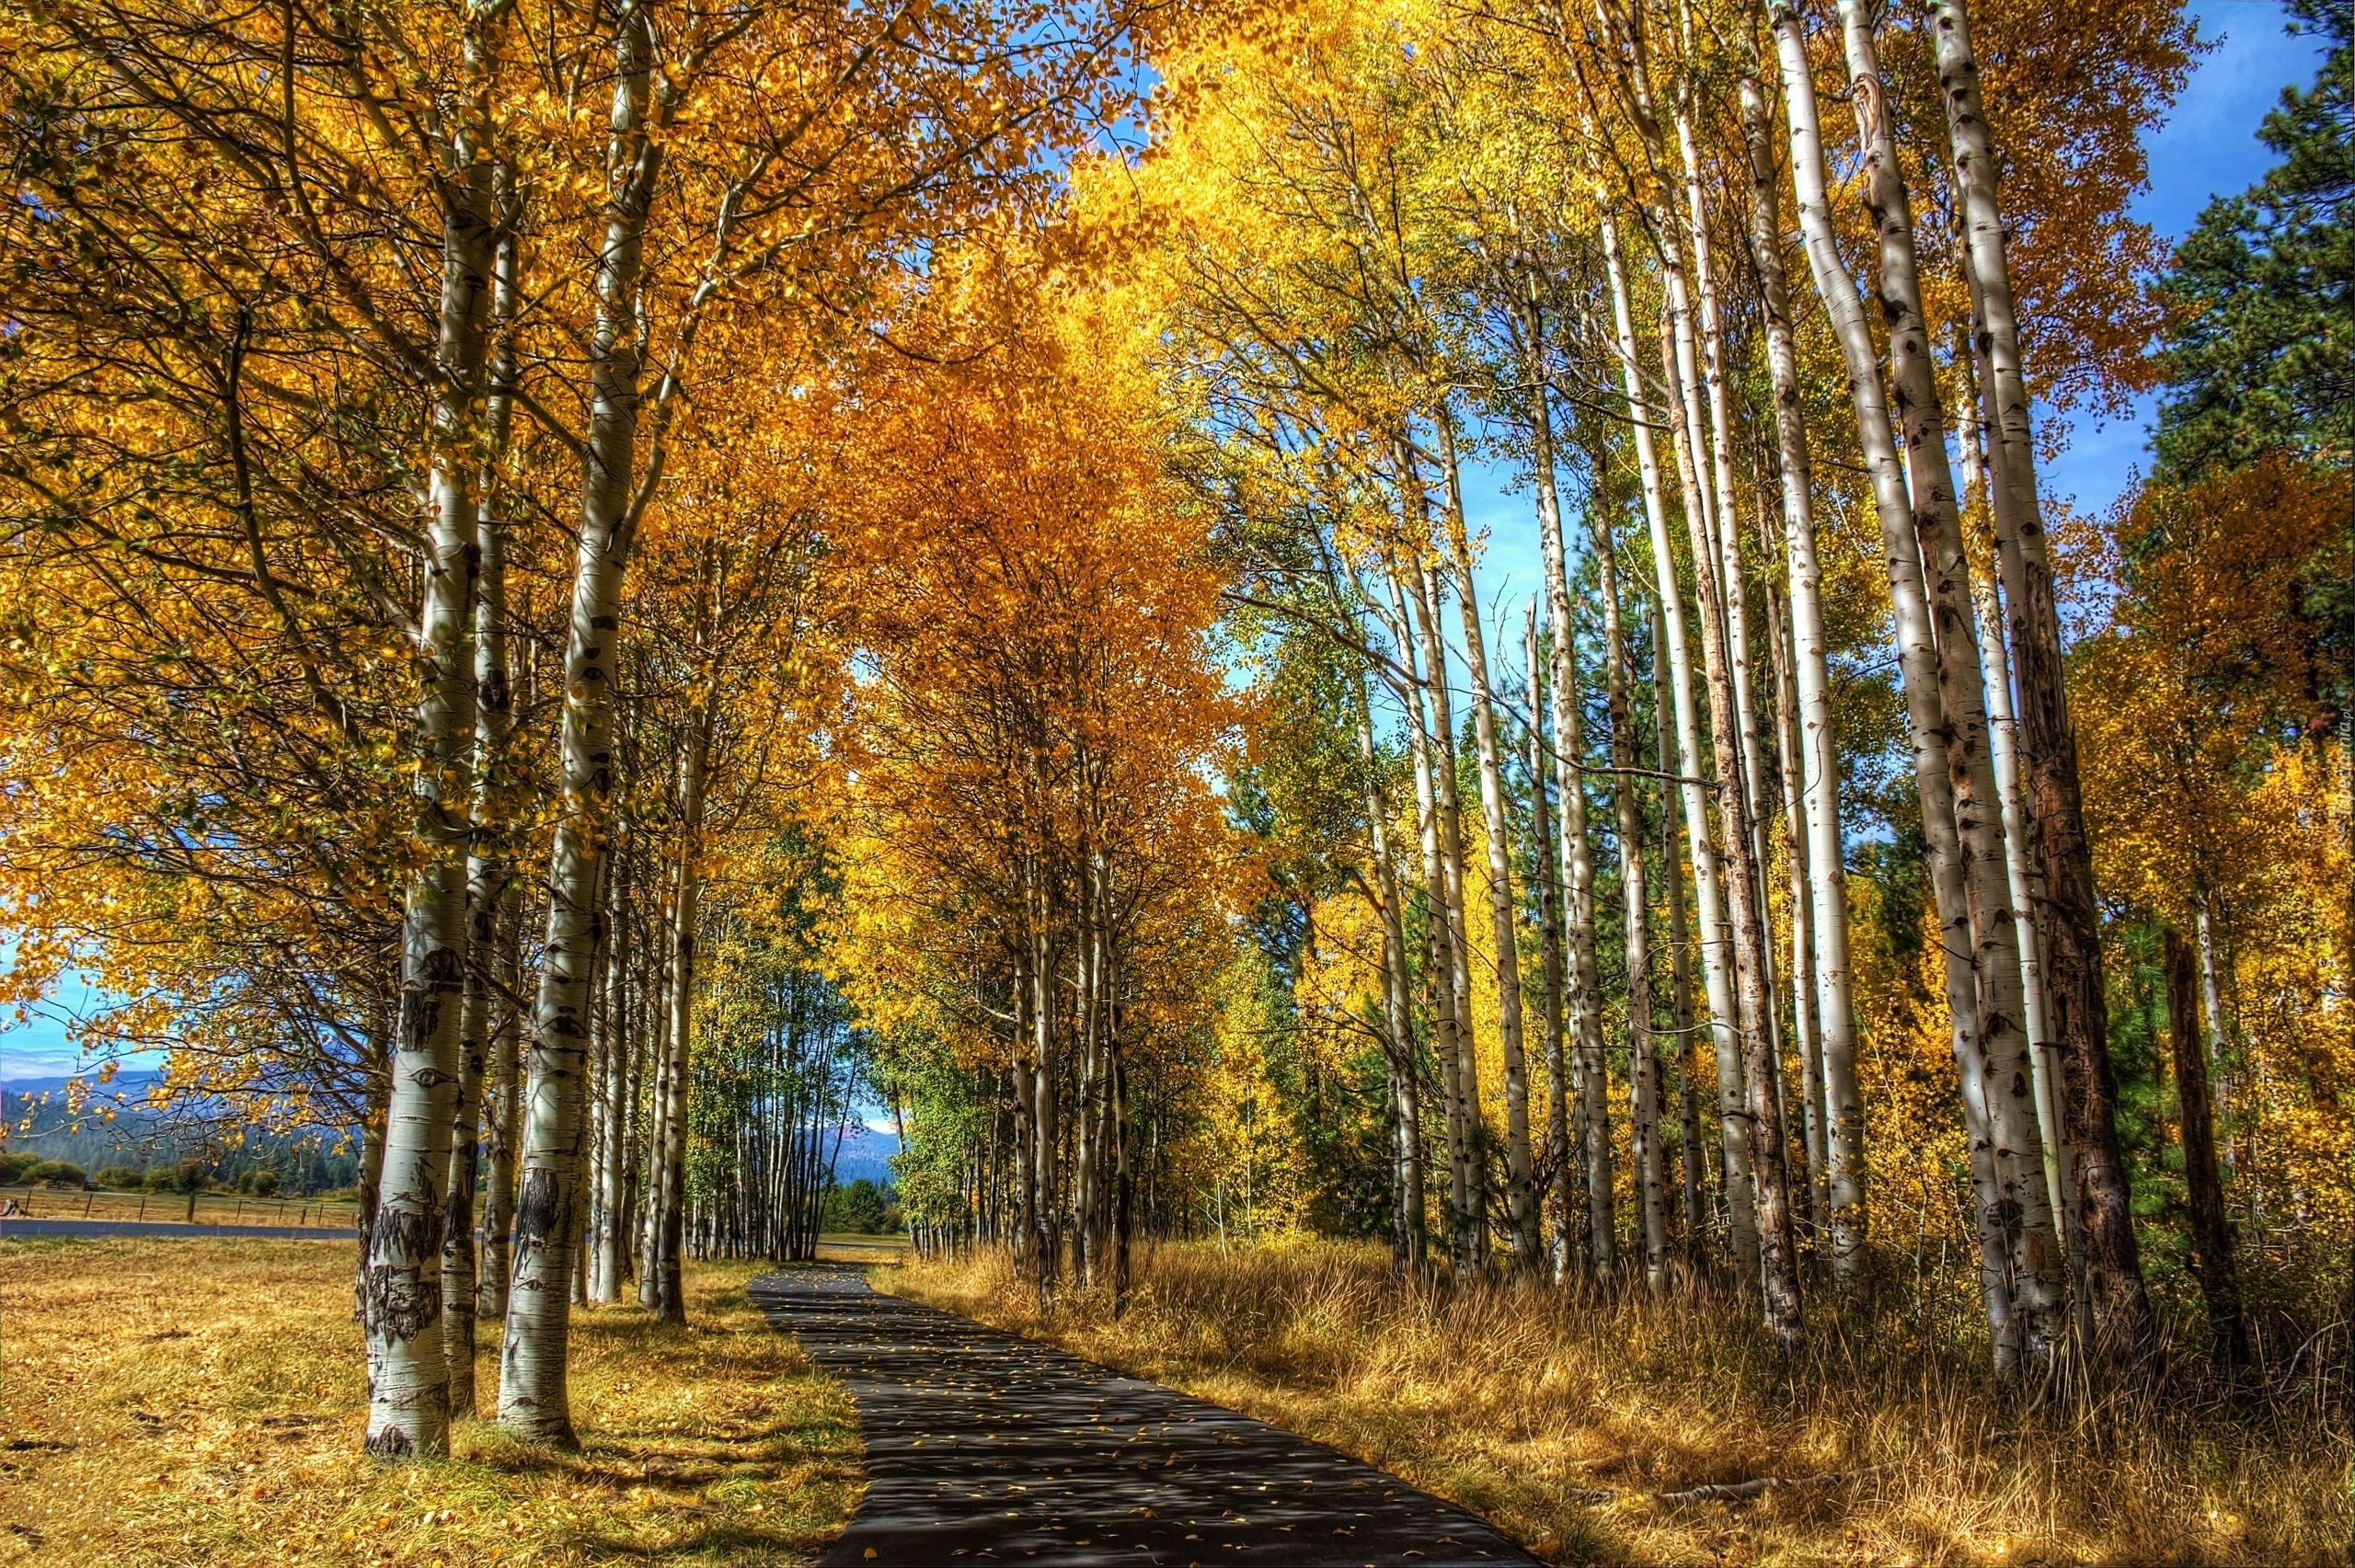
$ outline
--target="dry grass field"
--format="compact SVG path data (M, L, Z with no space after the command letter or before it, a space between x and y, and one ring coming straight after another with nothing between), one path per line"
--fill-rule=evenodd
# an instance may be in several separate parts
M351 1305L351 1249L331 1242L155 1239L15 1242L0 1246L0 1563L133 1568L300 1562L433 1564L786 1563L803 1562L840 1527L859 1484L858 1442L848 1400L751 1310L742 1288L759 1265L690 1265L690 1327L660 1328L634 1305L575 1316L573 1395L583 1450L569 1455L513 1445L485 1423L462 1424L450 1462L390 1467L363 1456L364 1380ZM484 1333L480 1386L495 1387L497 1324Z
M1205 1244L1165 1247L1143 1262L1132 1310L1115 1322L1100 1299L1071 1298L1045 1317L995 1253L964 1264L916 1265L878 1279L902 1294L1053 1342L1090 1358L1179 1387L1318 1439L1470 1506L1552 1560L1567 1563L1682 1564L2293 1564L2345 1562L2349 1539L2349 1436L2325 1410L2258 1394L2229 1406L2163 1379L2159 1393L2110 1398L2073 1413L2032 1410L1992 1387L1970 1346L1923 1346L1884 1323L1815 1323L1806 1362L1794 1378L1740 1315L1715 1302L1623 1297L1599 1302L1502 1288L1415 1295L1391 1287L1380 1253L1329 1245L1222 1254ZM1819 1482L1729 1500L1672 1494L1764 1477Z
M231 1192L196 1194L132 1192L16 1186L0 1188L0 1203L14 1199L27 1217L40 1219L86 1219L121 1222L262 1225L349 1229L356 1225L357 1202L313 1197L248 1196Z

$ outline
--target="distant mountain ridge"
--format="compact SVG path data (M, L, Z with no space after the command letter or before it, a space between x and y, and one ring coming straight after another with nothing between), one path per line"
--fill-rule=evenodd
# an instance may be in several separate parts
M0 1122L9 1128L8 1144L90 1165L174 1161L188 1150L185 1136L160 1136L144 1102L148 1088L161 1082L162 1074L155 1070L122 1070L109 1083L98 1084L95 1073L56 1074L0 1081ZM898 1136L852 1122L843 1124L834 1163L834 1180L845 1185L863 1177L882 1185L892 1179L890 1162L901 1150ZM119 1106L112 1121L86 1123L79 1133L69 1132L64 1124L63 1093L75 1078L89 1085L91 1103ZM29 1116L34 1126L20 1132L15 1127Z
M127 1104L144 1100L147 1088L163 1081L161 1072L151 1069L120 1071L111 1082L101 1084L95 1070L70 1074L0 1079L0 1090L16 1096L60 1093L76 1079L89 1085L93 1095L124 1096Z
M834 1167L835 1181L845 1185L862 1177L881 1185L891 1179L890 1160L901 1150L898 1136L854 1123L845 1124Z

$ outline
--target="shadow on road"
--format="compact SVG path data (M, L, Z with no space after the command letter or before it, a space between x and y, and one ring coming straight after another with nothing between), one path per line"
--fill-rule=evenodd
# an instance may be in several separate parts
M823 1266L769 1275L752 1282L751 1298L775 1327L797 1337L813 1362L842 1379L858 1407L870 1489L821 1565L1020 1562L1071 1568L1139 1564L1532 1564L1535 1560L1473 1516L1355 1460L1247 1417L950 1314L874 1291L855 1268Z

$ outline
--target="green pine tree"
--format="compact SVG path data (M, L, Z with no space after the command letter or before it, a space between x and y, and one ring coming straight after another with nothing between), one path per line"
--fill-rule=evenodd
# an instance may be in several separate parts
M2257 134L2282 161L2242 195L2214 200L2179 249L2164 291L2181 312L2164 355L2168 386L2161 406L2156 447L2161 478L2186 483L2272 452L2292 452L2328 464L2346 464L2355 439L2355 50L2350 50L2350 13L2343 0L2291 0L2292 30L2321 34L2332 46L2310 90L2287 87Z

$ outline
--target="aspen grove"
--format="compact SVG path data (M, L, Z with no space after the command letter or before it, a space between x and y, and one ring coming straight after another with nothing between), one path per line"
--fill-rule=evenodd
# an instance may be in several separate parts
M1346 1239L1384 1249L1399 1291L1684 1296L1801 1368L1817 1326L1897 1315L2027 1404L2151 1385L2168 1367L2344 1401L2355 1305L2355 599L2349 599L2349 37L2344 7L2292 6L2327 58L2267 124L2285 164L2174 254L2133 216L2143 151L2205 46L2179 0L1968 7L1963 0L954 0L832 6L764 0L381 0L329 8L65 0L0 10L0 910L13 1003L87 980L75 1114L107 1115L112 1063L161 1061L153 1100L199 1122L348 1141L362 1167L354 1284L375 1455L437 1458L477 1413L534 1443L578 1444L567 1343L578 1318L627 1299L684 1322L683 1259L813 1257L846 1127L894 1130L893 1200L920 1256L1003 1252L1038 1302L1130 1299L1156 1244ZM2074 510L2049 477L2074 427L2157 391L2160 460L2106 518Z

